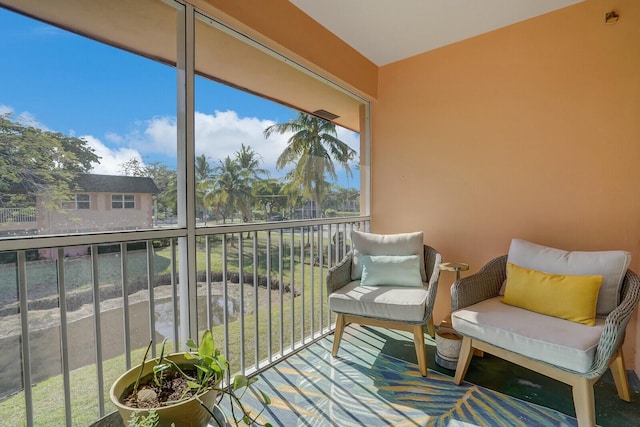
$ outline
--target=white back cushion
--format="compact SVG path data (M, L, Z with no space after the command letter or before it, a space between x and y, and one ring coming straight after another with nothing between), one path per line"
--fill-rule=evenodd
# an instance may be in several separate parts
M508 255L508 261L519 266L554 274L589 275L603 275L603 281L599 291L596 313L600 316L606 316L619 304L620 288L631 259L631 253L621 250L607 251L568 251L547 247L519 239L512 239Z
M352 280L360 280L362 273L362 255L418 255L420 262L420 273L423 283L428 281L426 274L424 262L424 253L423 232L419 232L384 235L354 231L351 234L351 240L353 248L353 255L351 277Z

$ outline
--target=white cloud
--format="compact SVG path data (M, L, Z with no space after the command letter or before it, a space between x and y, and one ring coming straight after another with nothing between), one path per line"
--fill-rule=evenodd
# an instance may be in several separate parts
M359 134L348 129L337 126L336 125L336 129L338 138L344 142L352 148L358 152L360 147L360 138Z
M264 168L274 171L277 158L286 146L289 135L273 135L266 139L263 134L264 129L276 123L270 120L265 120L252 117L238 117L237 113L233 111L217 112L213 115L201 113L196 113L196 153L199 155L203 154L211 159L214 163L228 156L233 157L235 152L239 150L242 144L251 148L261 156Z
M205 155L213 165L227 156L234 156L242 144L251 148L261 156L264 168L273 172L272 176L278 176L284 173L275 169L276 160L286 146L291 134L274 134L265 140L263 133L266 128L274 124L274 121L252 117L241 117L234 111L215 111L213 115L200 112L195 112L195 129L196 155ZM175 117L156 117L143 123L141 128L128 135L125 139L129 140L129 145L136 148L145 155L161 154L175 156L177 127ZM360 142L358 134L349 130L337 127L338 137L358 152Z
M136 148L145 153L160 153L176 157L176 151L177 129L176 119L167 117L154 117L143 124L143 130L137 130L133 133L128 135L127 138L132 140L131 145Z
M108 147L95 137L90 135L81 136L80 138L86 141L89 146L95 150L95 154L101 157L98 164L94 164L91 172L96 174L121 175L121 164L130 160L135 159L142 163L142 157L136 149L122 147L115 149Z
M264 130L276 122L250 117L239 117L235 111L217 111L213 114L195 112L195 129L196 155L205 155L213 165L227 156L234 156L242 144L251 148L262 157L263 168L275 171L275 164L278 156L284 148L288 139L287 135L272 135L269 139L265 139L263 135ZM177 124L175 118L169 117L156 117L143 123L142 127L123 138L129 145L145 155L151 157L155 154L161 154L176 157L176 146Z
M0 115L8 114L12 114L13 112L13 108L9 106L1 104L0 105Z
M121 144L123 142L123 138L119 135L113 132L108 132L105 134L105 138L106 140L117 144Z
M274 134L265 140L263 133L266 128L274 124L274 121L252 117L240 117L235 111L215 111L214 114L195 112L195 125L196 155L205 155L214 167L227 156L233 157L243 144L253 149L262 159L262 168L269 170L271 177L281 177L290 169L279 171L275 169L276 160L286 146L291 134ZM93 169L93 173L120 174L121 164L133 158L142 163L142 159L153 159L159 156L165 158L176 158L176 145L177 125L175 117L163 116L136 123L136 128L125 136L110 132L104 135L104 142L92 135L82 136L102 159ZM349 130L337 127L338 137L358 152L360 142L358 134ZM343 169L336 163L336 170L339 174Z
M351 162L350 167L352 174L355 170L354 163L359 163L360 141L360 135L357 133L342 127L337 126L336 129L337 133L337 137L344 142L350 147L356 151L356 158ZM337 173L344 170L340 165L336 163L335 165Z

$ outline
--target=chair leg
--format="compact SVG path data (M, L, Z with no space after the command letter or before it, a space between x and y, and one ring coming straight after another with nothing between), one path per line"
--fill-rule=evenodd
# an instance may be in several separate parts
M433 316L431 316L428 321L427 324L427 331L430 336L435 339L435 328L433 320Z
M578 425L580 427L593 427L596 425L594 392L593 387L593 382L585 378L580 377L573 385L572 390L574 403Z
M424 337L424 325L417 325L413 327L414 343L416 351L420 374L424 377L426 377L428 368L427 363L425 344Z
M621 347L617 352L610 365L617 391L620 398L625 401L630 402L631 398L629 388L628 380L625 368L623 355Z
M344 331L345 323L344 314L339 313L337 316L334 337L332 352L332 356L336 356L338 351L343 332Z
M472 346L472 342L471 338L465 336L462 341L454 379L454 383L458 385L462 382L465 376L474 353L474 350Z

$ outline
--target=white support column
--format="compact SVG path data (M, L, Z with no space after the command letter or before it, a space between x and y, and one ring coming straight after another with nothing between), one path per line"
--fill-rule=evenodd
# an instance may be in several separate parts
M179 341L183 342L190 338L197 340L197 286L196 263L195 206L195 186L194 165L195 161L194 122L194 53L195 19L193 6L187 3L183 12L178 20L177 107L177 121L178 195L178 226L187 230L187 236L179 238L179 267L180 329Z

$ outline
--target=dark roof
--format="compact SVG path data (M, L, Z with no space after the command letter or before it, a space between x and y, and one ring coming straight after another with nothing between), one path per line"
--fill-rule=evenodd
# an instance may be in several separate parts
M118 176L112 175L83 174L78 176L74 179L74 183L83 191L88 192L130 193L149 193L156 194L160 192L151 178L147 177Z

